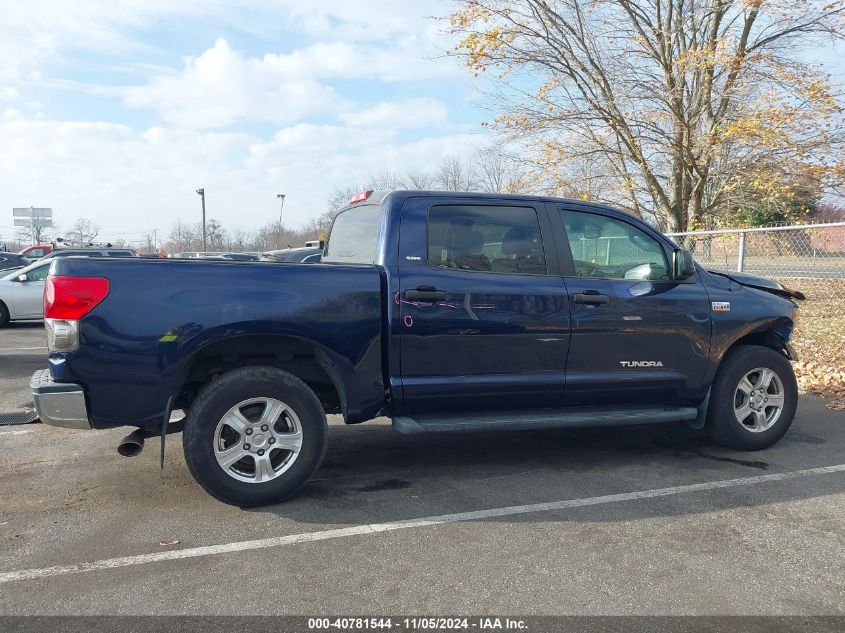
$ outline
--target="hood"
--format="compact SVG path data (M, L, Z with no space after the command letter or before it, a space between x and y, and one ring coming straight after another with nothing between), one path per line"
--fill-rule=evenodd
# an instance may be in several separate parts
M790 290L781 284L771 279L740 272L726 271L708 270L708 272L721 276L726 277L741 285L765 291L787 298L792 298L802 300L806 298L804 294L799 291Z

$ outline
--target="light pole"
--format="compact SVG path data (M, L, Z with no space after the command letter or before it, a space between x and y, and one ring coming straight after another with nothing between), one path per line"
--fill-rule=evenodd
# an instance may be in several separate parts
M279 238L278 236L279 243L278 245L280 250L282 247L282 226L283 210L285 198L285 194L277 194L277 197L280 201L280 209L279 232Z
M202 200L202 247L203 253L207 252L206 239L206 218L205 199L205 195L204 188L196 189L196 193L200 195Z

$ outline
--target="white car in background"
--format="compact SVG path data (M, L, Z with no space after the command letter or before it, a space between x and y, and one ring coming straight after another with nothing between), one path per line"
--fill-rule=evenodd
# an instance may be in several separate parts
M38 261L21 269L16 270L0 277L0 328L4 327L11 320L38 319L43 318L43 297L45 281L47 277L52 260Z

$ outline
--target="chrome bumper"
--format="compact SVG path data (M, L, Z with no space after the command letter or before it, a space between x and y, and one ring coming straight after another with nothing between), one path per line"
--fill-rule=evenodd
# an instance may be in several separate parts
M53 381L48 369L35 371L30 382L35 407L41 421L48 425L66 428L81 429L88 429L92 428L88 415L84 392L81 386L73 383L58 383Z

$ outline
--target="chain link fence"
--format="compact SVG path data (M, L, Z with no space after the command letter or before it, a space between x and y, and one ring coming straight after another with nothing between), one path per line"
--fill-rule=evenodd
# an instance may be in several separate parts
M778 280L786 286L802 291L809 300L828 301L833 300L845 302L845 222L712 231L701 231L667 234L683 248L690 250L699 264L710 269L740 271Z
M828 406L845 408L845 374L841 371L845 363L845 222L669 234L680 246L690 250L698 262L707 268L740 271L775 279L790 288L803 292L808 299L801 304L795 332L790 341L797 350L799 361L794 366L800 390L824 394L833 398Z

